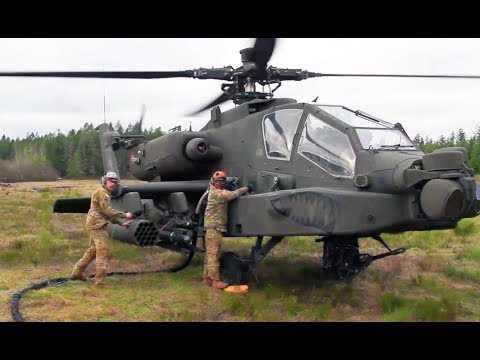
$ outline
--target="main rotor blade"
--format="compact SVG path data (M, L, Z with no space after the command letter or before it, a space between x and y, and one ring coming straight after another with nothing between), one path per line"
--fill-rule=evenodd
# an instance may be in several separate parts
M334 74L314 73L314 75L309 75L309 77L323 77L327 76L340 77L396 77L417 78L459 78L472 79L476 79L480 78L480 75L425 75L403 74Z
M139 119L140 129L143 121L144 115L145 117L146 108L145 104L142 104L142 107L141 114Z
M136 123L132 132L133 135L142 135L142 125L144 117L146 111L146 107L144 103L142 106L141 114L138 122Z
M193 77L195 71L191 70L185 71L95 71L67 72L69 71L61 72L0 72L0 77L54 77L77 78L120 78L143 79L168 78L179 77Z
M276 39L274 38L257 38L254 45L253 50L252 57L252 61L258 65L259 65L265 68L273 53L275 47Z
M225 92L221 94L221 95L211 102L195 112L188 115L189 116L194 116L210 108L220 104L231 99L231 95Z

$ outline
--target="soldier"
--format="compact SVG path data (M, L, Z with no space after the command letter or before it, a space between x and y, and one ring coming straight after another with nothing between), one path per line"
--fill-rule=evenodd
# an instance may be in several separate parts
M134 215L128 212L120 212L112 208L109 204L110 196L118 191L118 175L114 172L107 172L101 179L102 187L98 189L92 194L90 207L86 221L86 228L90 233L90 244L83 256L75 265L71 276L71 280L86 280L83 273L91 262L96 258L96 266L95 285L104 285L103 281L106 274L108 265L111 258L110 246L110 242L106 228L109 221L123 226L128 227L133 220L123 221L120 219L133 219Z
M372 145L373 134L371 130L367 129L361 129L357 130L357 133L361 142L361 144L363 148L368 150L373 144Z
M228 209L228 202L235 199L240 196L244 195L250 191L250 187L243 187L234 191L224 189L227 176L225 172L221 171L216 171L211 179L207 205L205 212L205 218L204 222L206 231L205 238L206 246L206 250L202 283L217 289L224 289L229 285L220 279L219 266L219 256L221 248L222 238L222 232L226 232Z

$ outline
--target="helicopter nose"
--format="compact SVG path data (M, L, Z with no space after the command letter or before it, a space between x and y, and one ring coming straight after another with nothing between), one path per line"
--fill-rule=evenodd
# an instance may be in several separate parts
M425 214L431 219L436 220L440 219L460 217L464 211L466 204L466 195L460 184L454 181L447 179L434 179L427 182L422 190L420 197L420 204ZM479 192L477 188L477 199Z

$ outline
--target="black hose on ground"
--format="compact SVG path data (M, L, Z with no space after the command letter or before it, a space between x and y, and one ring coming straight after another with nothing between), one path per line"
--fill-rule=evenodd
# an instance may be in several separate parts
M11 300L11 313L12 317L15 322L25 322L25 320L21 314L19 310L20 300L21 296L26 293L33 290L37 290L52 286L60 285L73 280L69 277L60 277L45 280L41 282L31 285L14 293ZM135 275L153 273L171 272L175 272L179 271L183 269L189 265L192 259L195 254L195 251L191 251L188 256L186 260L181 264L175 267L169 269L163 270L146 271L146 272L141 271L133 272L110 272L106 274L106 276L121 275ZM91 275L90 278L94 277L94 275Z

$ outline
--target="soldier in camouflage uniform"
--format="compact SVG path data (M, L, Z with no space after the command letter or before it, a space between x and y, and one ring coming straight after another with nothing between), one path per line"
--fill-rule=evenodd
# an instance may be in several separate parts
M101 178L102 187L96 190L92 195L91 200L91 204L86 221L86 228L90 233L90 244L84 255L75 265L71 277L74 280L86 280L83 273L91 262L95 259L96 263L95 285L104 285L103 280L106 275L109 262L111 258L110 242L106 228L109 221L123 226L128 227L133 220L125 221L121 219L133 219L134 215L128 212L126 213L117 211L109 205L110 195L115 193L118 188L118 175L114 172L108 172Z
M213 174L210 185L204 223L206 231L205 238L206 246L206 250L203 275L203 283L218 289L223 289L229 285L221 280L219 270L219 258L222 240L222 233L227 231L228 202L248 193L250 187L243 187L234 191L224 189L227 175L222 171L218 171Z

